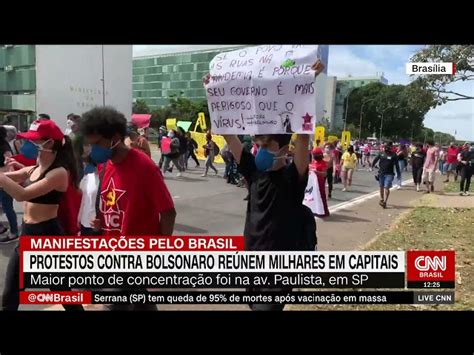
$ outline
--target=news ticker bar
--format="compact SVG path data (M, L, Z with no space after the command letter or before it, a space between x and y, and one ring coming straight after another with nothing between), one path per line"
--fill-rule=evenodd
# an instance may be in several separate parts
M379 291L369 292L365 291L357 292L338 291L334 292L251 292L166 292L127 292L123 291L117 292L107 291L52 291L48 292L42 291L22 291L20 295L20 304L136 304L318 304L322 305L351 304L381 305L386 304L424 304L428 305L441 304L455 304L455 291L437 291L433 292L423 291Z
M24 277L24 288L55 288L60 287L93 289L116 288L130 289L145 288L226 288L264 287L271 288L278 287L303 288L307 287L318 288L397 288L401 289L405 288L405 273L385 273L381 272L367 273L296 273L292 272L278 273L186 273L94 273L33 273L25 272Z

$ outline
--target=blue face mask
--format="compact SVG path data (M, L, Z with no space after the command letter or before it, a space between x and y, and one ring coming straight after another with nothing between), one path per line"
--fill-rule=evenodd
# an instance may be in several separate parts
M97 170L96 169L95 165L89 163L89 164L86 165L84 169L84 174L88 174L93 173Z
M267 150L266 148L260 148L257 153L255 159L255 163L258 170L263 172L268 170L272 168L275 160L276 154Z
M112 158L113 153L113 149L117 146L120 141L116 142L118 143L112 144L110 148L105 148L98 145L92 144L91 147L90 159L96 164L101 164L106 162Z
M36 160L38 156L38 152L39 152L38 148L35 144L30 141L26 141L21 147L20 149L20 153L28 159L32 160Z

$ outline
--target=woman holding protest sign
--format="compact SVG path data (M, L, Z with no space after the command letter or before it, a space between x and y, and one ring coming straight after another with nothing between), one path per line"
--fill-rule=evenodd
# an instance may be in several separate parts
M76 182L78 175L76 161L73 154L71 141L52 120L38 120L32 124L29 131L17 136L28 141L22 148L22 154L37 158L37 164L33 167L26 167L14 172L0 173L0 186L17 201L24 201L24 214L22 230L22 235L37 236L47 236L64 235L58 216L59 205L65 193L69 187L70 179ZM17 310L19 305L19 255L17 246L8 264L2 303L2 310ZM63 305L66 310L83 310L82 305Z

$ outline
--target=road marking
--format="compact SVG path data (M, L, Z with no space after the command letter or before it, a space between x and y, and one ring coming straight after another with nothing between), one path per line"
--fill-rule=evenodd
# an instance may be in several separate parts
M333 213L339 210L354 206L366 201L374 197L379 195L379 190L376 190L376 191L363 195L345 202L340 203L329 208L329 213ZM406 186L407 184L411 184L412 180L413 179L408 179L402 182L402 186ZM390 190L392 190L396 188L394 185Z

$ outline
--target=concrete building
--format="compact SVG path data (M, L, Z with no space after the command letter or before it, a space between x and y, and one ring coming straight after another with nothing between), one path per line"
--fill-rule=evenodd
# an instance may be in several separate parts
M70 113L81 114L95 106L110 105L115 107L129 118L131 114L132 96L132 45L2 45L0 49L0 123L8 120L17 126L20 131L26 130L31 122L40 113L47 113L55 120L62 129L66 129L66 116Z
M337 82L334 106L335 104L334 118L331 125L331 128L339 128L343 127L344 121L344 112L346 101L347 96L353 89L361 87L370 83L377 82L387 85L388 83L387 79L377 73L377 75L372 77L354 77L351 76L347 77L337 78ZM349 106L350 104L350 96L349 98Z

